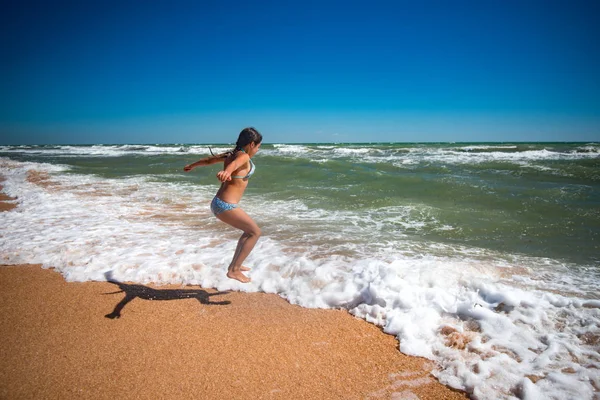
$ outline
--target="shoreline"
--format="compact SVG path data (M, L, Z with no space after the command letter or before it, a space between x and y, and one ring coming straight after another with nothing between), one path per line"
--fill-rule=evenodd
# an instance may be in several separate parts
M1 174L0 176L0 212L12 210L12 209L16 208L16 204L15 204L9 201L11 201L17 200L16 199L9 196L4 193L3 190L4 189L2 183L5 179Z
M0 334L2 338L0 364L0 398L91 398L153 399L157 398L308 399L468 399L466 393L442 385L430 373L434 366L430 361L400 353L397 339L374 325L353 316L344 310L308 309L293 305L276 294L232 292L223 293L194 286L165 285L159 286L109 282L67 282L58 272L35 265L0 265ZM15 209L14 199L3 194L0 184L0 212Z

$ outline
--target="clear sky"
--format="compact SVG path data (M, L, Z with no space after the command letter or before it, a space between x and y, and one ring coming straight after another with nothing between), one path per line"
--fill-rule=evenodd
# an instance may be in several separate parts
M93 143L197 143L234 142L243 126L254 126L265 135L265 142L566 141L600 141L600 1L456 0L430 1L322 0L280 1L111 1L101 0L43 1L15 0L3 2L0 18L0 144Z

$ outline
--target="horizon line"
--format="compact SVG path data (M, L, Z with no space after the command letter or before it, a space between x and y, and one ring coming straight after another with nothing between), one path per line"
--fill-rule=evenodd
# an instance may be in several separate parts
M364 141L342 142L262 142L263 145L344 145L369 144L373 145L380 144L541 144L539 143L550 144L556 143L563 144L576 144L580 143L593 144L600 143L600 141L415 141ZM137 143L134 142L130 143L46 143L28 144L24 143L18 144L4 144L0 143L0 146L101 146L154 145L179 146L202 145L234 145L234 142L187 142L179 143L155 142Z

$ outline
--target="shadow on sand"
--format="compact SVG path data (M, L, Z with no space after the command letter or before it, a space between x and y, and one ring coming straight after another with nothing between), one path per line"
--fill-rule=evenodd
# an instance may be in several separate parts
M211 302L208 297L212 296L226 294L229 292L221 292L209 293L203 290L195 289L162 289L164 290L155 289L141 285L127 284L117 281L112 278L112 272L105 272L105 277L107 281L118 286L120 290L116 292L106 293L107 294L125 293L125 297L116 305L112 313L105 315L106 318L114 319L121 317L121 311L125 305L136 298L148 300L175 300L195 298L202 304L211 305L229 305L230 301Z

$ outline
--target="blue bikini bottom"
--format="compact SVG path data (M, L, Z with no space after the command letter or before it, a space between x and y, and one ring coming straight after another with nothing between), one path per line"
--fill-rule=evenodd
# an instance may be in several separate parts
M232 210L238 207L238 205L233 203L228 203L215 196L212 201L211 204L211 210L215 216L223 212L227 211Z

